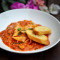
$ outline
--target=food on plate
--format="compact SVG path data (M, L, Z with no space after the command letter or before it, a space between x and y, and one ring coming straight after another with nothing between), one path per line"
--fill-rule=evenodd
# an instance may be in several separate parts
M47 37L48 36L42 35L35 35L33 31L34 30L27 30L26 32L29 38L34 41L45 45L49 45L50 42L49 41Z
M11 37L14 39L18 41L20 41L24 42L26 39L26 37Z
M42 26L38 26L36 27L35 27L33 31L34 31L35 34L39 35L50 34L51 34L51 29L48 27Z
M47 27L43 26L42 25L33 23L32 21L24 20L25 21L20 21L12 23L9 25L8 26L6 29L0 32L0 36L4 44L11 48L12 49L16 51L30 51L39 49L44 47L45 46L50 44L49 39L49 34L51 34L51 29Z

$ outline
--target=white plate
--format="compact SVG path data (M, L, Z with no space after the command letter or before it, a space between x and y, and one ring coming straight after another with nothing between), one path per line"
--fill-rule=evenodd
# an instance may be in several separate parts
M32 51L28 51L22 52L24 51L20 52L22 51L15 51L11 49L4 44L0 38L0 47L5 50L12 52L19 53L26 53L24 54L29 53L35 53L44 51L49 49L54 46L59 42L60 34L60 24L58 20L56 18L49 14L41 11L29 9L14 9L16 10L12 10L4 12L0 14L0 31L4 30L10 23L15 22L26 19L27 20L31 20L36 23L39 24L44 25L42 26L46 26L50 28L51 28L52 32L53 33L49 36L50 44L51 45L46 46L43 48L36 50Z

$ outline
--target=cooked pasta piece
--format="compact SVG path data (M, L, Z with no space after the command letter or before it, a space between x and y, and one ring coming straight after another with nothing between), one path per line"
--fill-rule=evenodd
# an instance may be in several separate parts
M20 41L24 42L26 39L26 37L11 37L18 41Z

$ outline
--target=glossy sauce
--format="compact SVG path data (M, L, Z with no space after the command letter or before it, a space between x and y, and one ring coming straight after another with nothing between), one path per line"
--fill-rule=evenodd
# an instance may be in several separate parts
M0 36L4 44L11 48L12 49L18 51L29 51L39 49L43 47L44 47L44 45L37 43L29 39L26 34L24 33L23 32L20 36L24 35L25 37L26 35L26 39L27 38L25 42L21 42L14 39L12 37L14 33L14 29L17 23L17 22L16 23L11 23L4 31L0 32ZM20 23L20 25L24 27L24 26L29 24L33 22L31 21L19 21L18 23ZM19 46L22 46L23 48L22 50ZM48 35L47 36L48 38Z

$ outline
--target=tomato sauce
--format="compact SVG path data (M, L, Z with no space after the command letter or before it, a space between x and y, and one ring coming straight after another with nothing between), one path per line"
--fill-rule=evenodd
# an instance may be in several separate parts
M25 37L26 35L26 41L24 42L18 41L12 38L12 37L14 33L14 30L16 29L14 29L17 23L21 23L20 24L23 28L25 25L32 24L33 25L32 21L18 21L20 22L12 23L4 30L5 31L0 32L0 36L4 44L11 48L12 49L18 51L29 51L39 49L43 47L44 47L44 45L37 43L29 39L27 35L24 33L23 32L20 36L24 35ZM48 38L48 35L47 36ZM21 49L21 47L22 47L22 48Z

